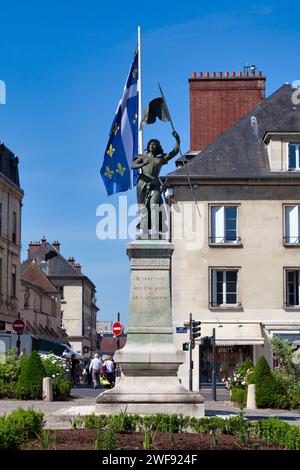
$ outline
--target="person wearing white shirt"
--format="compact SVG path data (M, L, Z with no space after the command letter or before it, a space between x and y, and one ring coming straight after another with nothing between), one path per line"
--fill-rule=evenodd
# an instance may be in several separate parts
M112 356L108 356L108 357L104 364L105 366L105 377L109 382L111 387L113 387L115 383L115 367L113 359L112 361Z
M102 364L98 354L96 353L90 364L89 368L89 372L92 374L92 378L94 387L95 390L99 384L99 379L101 372Z

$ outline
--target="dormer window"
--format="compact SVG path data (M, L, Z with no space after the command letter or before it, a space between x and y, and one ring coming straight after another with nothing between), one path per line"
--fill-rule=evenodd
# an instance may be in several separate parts
M291 171L300 171L300 144L296 143L290 143L288 147L288 169Z

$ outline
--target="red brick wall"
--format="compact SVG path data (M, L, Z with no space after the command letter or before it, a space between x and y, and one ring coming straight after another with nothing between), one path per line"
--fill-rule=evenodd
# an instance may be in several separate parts
M239 72L238 76L230 76L226 71L226 76L221 76L220 72L211 76L206 72L204 78L200 72L198 76L194 72L192 77L189 79L190 91L190 151L198 151L204 148L214 140L222 133L260 103L265 97L265 77L262 77L259 71L256 77L253 73L250 77Z

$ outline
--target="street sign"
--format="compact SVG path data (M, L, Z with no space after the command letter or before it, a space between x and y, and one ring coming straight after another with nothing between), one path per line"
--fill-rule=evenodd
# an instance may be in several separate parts
M195 348L195 341L193 338L190 342L190 346L192 350L193 349Z
M187 333L187 328L185 327L176 327L176 333Z
M17 319L13 322L12 327L16 333L22 333L24 331L25 327L25 322L21 319Z
M116 322L113 324L112 331L115 336L118 336L122 334L123 328L121 323L120 322Z

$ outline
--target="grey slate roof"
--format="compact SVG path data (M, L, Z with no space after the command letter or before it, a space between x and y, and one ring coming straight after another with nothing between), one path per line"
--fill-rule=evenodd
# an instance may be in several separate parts
M36 260L43 271L47 276L64 277L84 278L86 277L83 273L79 272L61 255L59 251L55 248L48 242L46 242L46 261L43 260L42 249L41 247L35 252L33 256L29 257L23 264L23 272L27 266L27 265L31 263L32 259Z
M2 143L0 143L0 174L3 174L7 178L13 183L20 188L19 174L18 169L18 165L19 161L17 157Z
M266 132L300 132L300 106L292 103L292 93L296 91L288 83L276 91L205 148L186 165L190 177L217 178L256 178L263 177L300 178L299 172L278 172L270 171L266 144L262 141ZM173 177L186 178L186 171L183 166L165 176L168 180Z

